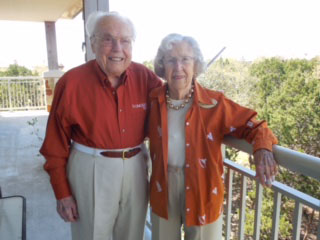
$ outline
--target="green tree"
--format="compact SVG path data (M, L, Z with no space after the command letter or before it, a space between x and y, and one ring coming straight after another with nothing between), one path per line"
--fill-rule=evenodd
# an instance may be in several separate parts
M254 107L255 91L251 91L252 87L256 84L257 78L250 75L249 69L250 65L250 62L233 60L234 59L224 59L220 58L220 59L210 66L205 73L199 77L198 81L204 86L210 89L218 91L222 91L227 97L240 104L249 107Z
M37 102L38 94L42 94L42 89L40 85L39 85L37 90L27 98L21 98L21 93L30 93L30 86L26 81L22 83L19 81L14 80L10 80L10 85L9 80L0 81L0 107L7 108L10 106L12 107L19 107L31 105L34 105L34 102ZM0 72L0 77L6 77L29 76L37 76L39 75L36 71L35 73L23 66L17 65L19 64L15 63L10 65L6 71ZM11 99L11 105L8 100ZM13 97L9 98L10 94Z
M154 71L154 68L153 61L151 60L147 61L144 61L143 64L144 65L151 70Z
M257 109L261 114L264 119L268 119L269 126L278 138L280 145L302 152L319 157L320 153L320 76L319 76L320 62L317 58L311 60L299 59L284 60L277 58L272 58L253 63L250 73L259 80L255 88L258 93L257 103L258 101ZM297 174L285 169L280 168L280 173L277 178L279 181L283 182L292 187L319 199L320 193L319 182L315 179ZM282 202L283 206L284 222L290 221L293 210L293 205L284 206L287 202ZM313 214L311 214L309 226L313 221ZM266 198L272 200L272 196L266 195Z
M4 77L7 76L38 76L39 74L37 72L33 73L32 71L27 68L23 66L21 66L16 63L9 65L8 69L6 71L0 72L0 76Z

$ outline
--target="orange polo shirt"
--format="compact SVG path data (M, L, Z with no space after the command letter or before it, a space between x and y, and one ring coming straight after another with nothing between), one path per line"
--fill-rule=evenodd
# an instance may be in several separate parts
M186 116L185 123L185 141L186 147L185 172L186 226L196 225L200 226L213 222L221 215L224 195L224 185L223 162L221 150L221 146L224 136L228 135L232 135L238 138L243 138L253 145L254 151L261 149L267 149L272 151L272 145L277 143L277 140L267 125L265 121L259 121L255 120L256 112L250 109L243 107L228 99L221 93L203 88L196 81L193 103ZM166 92L166 86L153 90L150 95L151 101L149 124L150 151L152 160L152 174L150 186L150 202L153 212L159 216L168 219L168 184L168 133L167 110L165 94Z
M94 59L87 63L73 69L64 74L58 82L55 88L54 98L48 121L45 139L40 151L46 159L44 167L49 174L57 200L71 195L70 187L66 175L66 166L70 151L71 140L90 147L104 149L114 149L132 147L140 144L145 139L145 122L147 114L147 102L149 93L152 89L161 85L161 80L151 71L141 64L131 62L131 64L121 77L121 85L116 89L112 88L107 77Z

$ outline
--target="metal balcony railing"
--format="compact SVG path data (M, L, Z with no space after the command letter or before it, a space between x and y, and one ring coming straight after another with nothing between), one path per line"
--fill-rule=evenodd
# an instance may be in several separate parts
M43 77L28 76L26 77L0 77L0 111L28 110L45 110L47 107L46 100L46 96L45 81Z
M282 196L285 196L295 201L295 207L293 219L293 223L292 240L300 240L300 235L302 216L302 207L307 206L318 212L320 211L320 200L301 192L282 183L275 181L272 185L271 189L273 190L273 209L272 232L268 239L276 240L278 239L280 220L280 209ZM247 186L248 179L255 181L255 172L236 163L225 158L224 163L226 174L226 193L225 226L224 239L227 240L231 239L231 217L232 213L233 177L234 173L241 174L240 204L240 213L237 234L233 233L236 237L235 239L241 240L244 239L244 232L246 208ZM279 146L274 146L273 152L276 159L281 166L298 173L314 178L320 182L320 158L298 152ZM254 232L252 238L256 240L260 240L260 231L262 212L263 189L262 185L256 182L255 214L254 225ZM252 154L252 146L245 141L236 139L228 136L224 141L226 145L247 153ZM150 220L148 216L146 227L146 240L151 239ZM320 218L318 221L317 239L320 240Z
M319 212L320 210L320 200L299 191L279 182L275 181L272 185L273 195L273 208L272 231L271 235L269 239L276 240L278 239L280 215L281 196L285 196L295 201L295 207L293 219L293 226L292 239L296 240L300 239L300 235L302 215L302 207L307 206ZM240 211L238 231L238 240L244 239L245 214L247 190L247 179L255 180L255 172L225 158L224 164L227 170L226 185L227 198L226 201L225 232L225 239L230 240L231 224L231 212L233 173L236 172L241 175L240 206ZM282 147L276 145L273 149L274 155L281 166L304 175L312 177L319 181L320 179L320 158L298 152ZM253 239L258 240L260 239L260 232L262 208L263 189L262 185L256 182L255 214ZM252 146L243 140L227 137L224 142L228 146L233 147L247 153L252 154ZM320 222L318 225L317 239L320 240Z

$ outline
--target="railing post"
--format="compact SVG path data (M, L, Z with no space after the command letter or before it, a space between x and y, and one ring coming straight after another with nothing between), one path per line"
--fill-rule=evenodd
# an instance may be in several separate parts
M253 238L256 240L259 240L260 238L261 217L262 199L263 192L263 188L259 181L256 181L256 192L255 209L255 215L254 230L254 234Z
M317 240L320 240L320 212L319 210L319 214L318 217L319 215L318 220L318 225L317 236Z
M243 240L244 238L245 223L246 209L246 204L247 186L247 180L246 176L242 175L241 186L241 200L240 209L239 226L239 234L238 238L239 240Z
M232 192L233 174L233 170L230 168L228 168L227 173L227 183L226 181L227 193L226 210L226 214L225 219L226 217L225 224L225 239L228 240L230 239L231 227L231 218L232 200Z
M274 198L273 202L274 204L273 210L274 210L273 214L272 229L272 235L271 239L274 240L278 240L279 225L280 221L279 222L280 216L280 212L281 200L281 196L282 194L275 190L274 193Z
M296 199L295 204L294 214L293 225L293 240L299 240L300 238L301 221L302 215L302 204L298 201Z
M9 103L9 108L11 112L12 110L12 106L11 91L11 82L10 84L11 79L8 79L8 89Z
M233 170L230 168L228 168L227 171L227 178L225 182L227 193L226 198L226 206L225 225L225 240L229 240L230 239L231 227L231 218L232 200L232 192L233 174ZM225 157L226 147L223 143L221 146L222 157L225 161Z

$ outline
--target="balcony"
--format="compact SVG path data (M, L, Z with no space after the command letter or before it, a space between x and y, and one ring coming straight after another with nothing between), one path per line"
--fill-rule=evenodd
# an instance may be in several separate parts
M48 178L42 167L44 160L38 153L39 148L45 131L47 116L46 111L26 111L22 112L0 112L0 182L3 196L16 195L22 195L26 197L27 203L27 239L38 240L71 239L69 225L63 222L58 216L55 209L56 203ZM225 158L226 187L225 208L225 239L245 239L245 225L246 217L245 210L247 195L247 189L249 181L254 182L255 172ZM294 200L294 214L292 220L292 231L289 239L300 240L303 207L307 207L315 210L315 220L318 229L315 238L309 238L320 240L320 225L319 220L320 200L299 191L279 182L274 182L272 187L273 195L272 232L268 239L278 239L281 212L280 205L282 196ZM283 167L320 181L320 159L275 145L274 150L276 159ZM256 184L254 209L255 215L254 219L253 234L250 239L260 239L260 232L263 217L262 212L263 193L264 189L260 184ZM251 154L251 146L243 141L230 138L225 138L225 144ZM240 189L237 193L240 198L239 213L235 213L232 205L235 194L234 184L235 174L240 181ZM151 239L150 222L146 223L146 240ZM231 219L236 215L237 221Z

